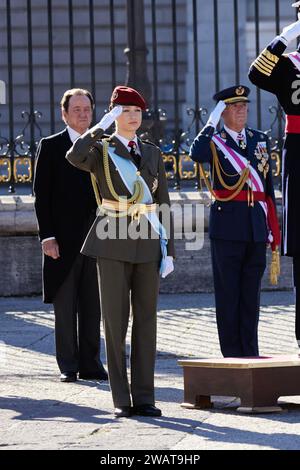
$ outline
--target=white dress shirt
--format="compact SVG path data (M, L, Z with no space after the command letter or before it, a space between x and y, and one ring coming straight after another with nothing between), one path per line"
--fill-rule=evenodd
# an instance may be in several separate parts
M233 131L235 130L230 129L225 125L224 124L224 128L226 131L233 139L237 144L238 146L239 144L239 139L237 139L237 136L241 134L243 135L244 141L246 143L247 143L246 132L244 127L240 132Z
M124 137L117 133L114 133L115 137L117 137L120 141L128 150L130 153L131 147L128 146L128 144L130 141L134 141L136 144L136 153L140 155L141 155L141 152L139 148L137 135L135 135L133 139L130 139L130 140L125 137Z
M76 141L81 134L79 133L75 130L69 126L66 127L68 128L66 128L69 134L70 139L72 142L73 144Z

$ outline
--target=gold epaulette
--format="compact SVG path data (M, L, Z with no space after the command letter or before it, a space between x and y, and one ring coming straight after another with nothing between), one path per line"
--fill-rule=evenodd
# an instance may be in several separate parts
M271 53L266 49L262 51L262 52L252 64L255 68L265 75L269 77L272 73L274 68L278 62L279 61L279 57Z

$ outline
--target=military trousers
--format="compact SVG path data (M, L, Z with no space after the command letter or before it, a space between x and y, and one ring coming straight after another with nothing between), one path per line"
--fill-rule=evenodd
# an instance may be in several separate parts
M225 240L211 239L211 247L215 294L217 324L221 351L224 357L242 357L259 355L257 330L258 328L261 282L266 265L266 242L261 243Z
M59 368L61 372L78 372L88 374L96 374L103 371L103 366L100 360L100 321L101 317L100 308L99 290L97 279L97 272L95 259L89 258L81 254L78 254L65 280L59 289L54 299L56 356Z
M154 373L156 349L157 302L159 289L159 262L133 263L110 259L98 258L97 260L101 301L101 308L104 327L109 380L115 407L148 404L154 404ZM132 324L130 358L130 365L131 377L130 386L127 374L126 345L126 336L131 312L132 316Z
M295 290L295 297L296 295L295 304L295 334L298 344L299 348L300 346L300 256L294 256L293 259L293 274Z

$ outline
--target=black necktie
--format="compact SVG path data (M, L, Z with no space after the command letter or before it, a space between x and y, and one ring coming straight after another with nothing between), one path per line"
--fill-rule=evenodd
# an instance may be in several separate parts
M128 143L128 147L130 147L130 153L138 169L139 169L141 160L141 156L136 152L137 144L133 141L129 141Z

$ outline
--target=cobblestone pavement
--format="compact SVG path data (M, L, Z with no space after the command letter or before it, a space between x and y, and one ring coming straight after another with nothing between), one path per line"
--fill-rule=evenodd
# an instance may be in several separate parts
M236 412L239 400L234 398L215 397L213 410L188 410L180 407L183 397L182 369L176 364L179 357L220 357L215 319L213 296L208 294L193 294L189 295L161 295L158 316L158 349L156 373L156 396L158 405L163 411L163 417L156 419L143 418L113 419L110 390L107 384L90 381L78 381L74 384L63 384L58 381L58 373L54 353L54 319L51 307L43 304L39 298L0 298L0 449L89 449L106 450L119 449L194 450L219 449L300 449L300 397L284 397L283 413L258 415L241 415ZM298 355L298 350L294 336L294 303L293 292L263 292L259 333L260 355L283 354ZM102 339L102 352L105 344Z

